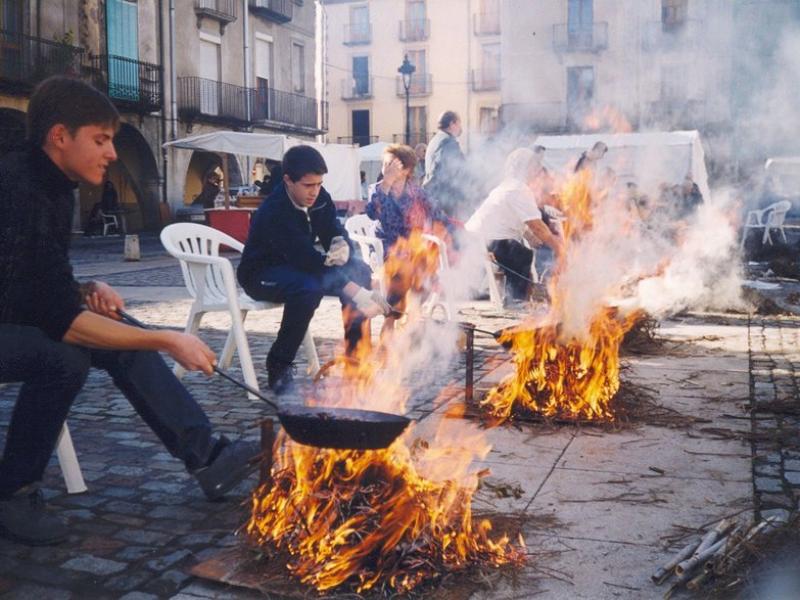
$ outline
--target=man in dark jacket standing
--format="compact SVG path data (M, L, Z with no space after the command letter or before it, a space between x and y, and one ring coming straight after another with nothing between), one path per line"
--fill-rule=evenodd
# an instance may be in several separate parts
M471 206L464 206L465 195L464 190L467 185L466 176L465 159L457 139L463 133L460 117L454 111L446 111L440 116L438 124L439 129L428 145L425 154L425 173L422 186L433 205L450 217L465 218Z
M277 395L290 391L293 383L292 364L314 313L324 295L338 295L342 303L347 353L352 352L368 329L370 317L388 313L391 309L378 292L370 292L371 272L368 266L352 254L348 235L337 219L332 198L321 186L327 167L321 154L313 147L300 145L289 149L284 156L282 165L283 181L263 203L254 215L237 274L238 279L248 295L258 300L285 303L284 312L277 338L267 356L268 385ZM322 255L314 246L317 239L327 253Z
M125 307L122 298L105 282L76 283L68 257L75 190L79 182L100 186L110 163L117 159L113 141L120 117L108 98L85 82L64 77L54 77L42 82L31 97L28 109L28 147L25 152L10 154L0 159L0 383L22 383L12 415L0 464L0 533L29 544L52 544L66 539L67 528L59 518L46 512L39 485L70 407L85 382L90 366L104 369L173 456L181 459L210 499L219 498L248 474L248 461L258 455L258 444L231 442L213 432L206 414L174 375L157 351L166 352L187 369L212 373L214 353L197 337L172 331L143 330L120 323L117 310Z

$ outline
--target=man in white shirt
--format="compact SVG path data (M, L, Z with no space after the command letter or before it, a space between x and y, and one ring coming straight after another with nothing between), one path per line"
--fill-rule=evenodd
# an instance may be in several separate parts
M534 252L522 243L524 238L531 235L553 249L557 256L562 250L562 240L552 233L542 219L542 214L538 207L535 195L531 188L541 168L541 157L528 148L519 148L511 153L506 161L504 179L489 195L465 224L467 230L480 236L506 275L507 298L514 300L525 300L529 297L531 279L530 275Z

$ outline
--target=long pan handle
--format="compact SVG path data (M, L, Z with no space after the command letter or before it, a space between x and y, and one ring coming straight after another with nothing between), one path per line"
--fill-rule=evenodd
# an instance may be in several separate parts
M491 336L496 339L501 336L502 331L493 332L475 327L470 324L468 326L474 332ZM403 317L407 315L408 313L397 309L393 309L388 316L392 318L398 319ZM435 323L440 324L447 322L438 319L431 318L429 319ZM467 327L462 325L462 327Z
M243 389L254 395L269 405L278 412L280 410L276 403L269 399L251 386L239 380L217 366L213 365L214 372ZM123 310L117 309L119 316L130 324L145 329L149 329L153 328Z

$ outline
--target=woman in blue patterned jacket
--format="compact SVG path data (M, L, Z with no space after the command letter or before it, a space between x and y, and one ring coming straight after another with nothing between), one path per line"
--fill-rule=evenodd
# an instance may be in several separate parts
M414 232L432 232L437 224L443 230L449 226L447 219L439 210L433 207L424 190L414 182L413 175L417 160L416 154L411 147L399 144L392 144L386 148L383 155L382 178L378 183L366 207L366 215L379 222L377 236L382 240L384 247L384 254L388 257L399 251L398 241L409 238ZM405 310L405 297L416 274L405 272L387 273L387 301L394 307L400 310ZM398 261L401 271L414 268L416 261L412 258L406 261ZM387 319L388 326L392 327L391 319Z

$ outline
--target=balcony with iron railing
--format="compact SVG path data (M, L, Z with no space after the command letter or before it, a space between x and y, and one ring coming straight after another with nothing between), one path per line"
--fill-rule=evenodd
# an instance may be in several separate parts
M399 23L399 40L405 42L424 41L428 39L430 35L430 19L416 19L414 20L401 20Z
M248 0L248 5L253 13L266 19L279 23L285 23L291 21L293 17L294 0Z
M81 75L85 49L72 45L0 29L0 87L11 92L27 93L39 82L52 75L71 75L76 76Z
M495 91L500 90L501 79L499 70L495 69L489 70L471 70L471 80L472 90L477 92L482 91Z
M373 98L373 77L350 77L342 80L342 89L341 98L344 100L361 100Z
M220 23L221 33L224 33L225 26L237 19L237 10L238 0L194 0L194 10L197 17L197 27L201 28L201 22L204 17L216 20Z
M161 107L161 88L162 68L157 65L128 58L111 55L100 55L90 58L92 81L95 86L105 92L114 103L123 107L142 113L157 112Z
M375 135L362 135L358 136L337 136L337 143L344 144L351 144L361 146L365 146L370 144L375 143L379 140L379 136Z
M499 35L501 32L501 24L499 12L492 12L488 13L476 13L473 17L473 28L475 36L480 36Z
M255 98L255 90L235 85L197 77L178 77L178 112L181 119L191 122L197 120L205 120L222 122L237 125L247 125L251 120L248 116L248 102L253 106Z
M704 35L703 22L696 20L689 20L678 23L664 23L660 21L653 21L645 24L642 33L642 49L649 52L676 51L695 51L701 47Z
M414 97L427 96L432 94L432 75L424 73L414 73L411 78L411 81L409 89L409 96ZM396 93L398 97L405 97L406 92L403 83L402 77L398 76L396 79Z
M407 144L413 147L420 143L428 143L434 134L426 131L412 131L411 130L408 143L406 140L405 133L396 133L392 135L393 143Z
M343 41L344 45L352 46L355 45L363 45L370 44L372 40L372 29L370 23L350 23L344 25Z
M294 129L319 131L327 129L327 102L320 103L314 98L295 93L287 92L271 88L255 89L255 101L251 109L251 117L254 122L261 122L268 121L277 125Z
M591 24L573 26L569 24L557 24L553 26L553 47L556 52L599 52L608 48L608 24L604 22L596 22Z

